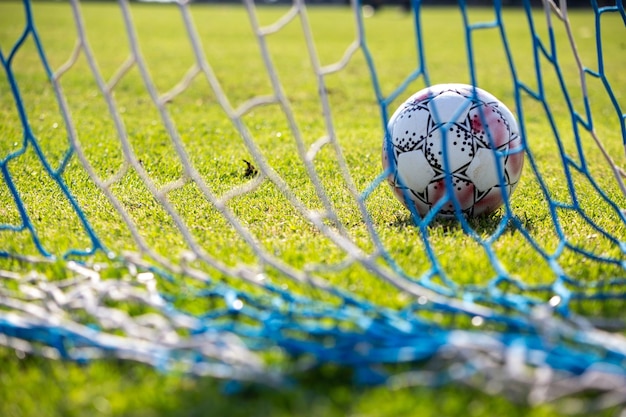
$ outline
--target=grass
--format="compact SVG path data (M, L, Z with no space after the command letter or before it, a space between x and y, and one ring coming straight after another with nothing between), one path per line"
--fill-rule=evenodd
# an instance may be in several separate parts
M1 360L8 365L0 378L2 386L2 410L4 416L38 415L80 416L84 415L185 416L221 415L244 416L269 416L316 415L333 416L359 415L372 416L421 415L429 416L444 415L458 415L477 416L499 414L545 416L551 415L552 408L544 406L530 410L525 407L513 407L507 400L457 387L446 387L438 390L412 389L393 391L383 388L358 388L351 386L346 377L331 370L314 375L315 381L298 389L276 392L257 387L235 395L223 395L224 387L213 380L159 374L142 366L116 363L95 363L85 367L69 364L63 364L32 358L17 360L8 353Z
M300 387L281 393L253 386L236 395L224 396L220 381L163 374L141 365L104 361L81 365L17 356L13 350L1 349L0 414L4 416L33 415L456 415L552 415L554 407L512 406L507 400L461 387L400 389L354 387L345 370L326 367L304 376ZM206 81L200 76L167 107L195 167L218 196L249 181L243 160L254 161ZM197 5L192 10L204 51L231 105L235 108L254 96L272 94L272 86L243 7ZM357 53L343 70L325 77L335 130L357 188L362 191L380 174L381 118L364 57ZM268 252L296 268L340 262L345 254L299 215L274 184L266 182L253 192L231 200L229 207ZM6 164L46 250L56 255L92 244L70 206L31 148ZM568 205L572 202L547 114L554 116L554 125L571 160L580 162L568 109L559 86L559 78L546 58L541 58L546 107L525 93L521 99L527 143L551 197ZM115 100L137 157L158 188L182 177L183 169L135 65L115 87ZM83 151L99 177L110 178L122 168L124 160L117 132L82 54L61 80ZM306 147L326 133L318 91L298 21L267 37L269 51ZM175 87L195 61L177 9L169 5L131 5L142 53L158 92L164 93ZM32 39L27 40L15 56L12 64L32 130L53 170L59 167L69 147L55 98L39 62ZM242 119L269 163L308 209L322 208L299 158L288 121L275 105L255 109ZM368 48L372 55L383 94L388 95L417 67L412 19L394 9L385 9L365 21ZM193 182L167 195L206 252L228 265L258 262L256 255L205 199ZM422 29L429 82L470 82L461 16L455 9L428 8L423 11ZM431 269L422 241L405 210L382 183L365 201L382 242L401 268L409 275L420 278ZM129 169L111 188L153 251L175 262L187 247L183 237L134 171ZM439 220L428 228L429 240L448 278L461 285L484 285L496 275L484 250L456 224ZM117 253L138 248L120 217L73 157L62 176L105 246ZM112 3L88 3L81 5L87 35L104 80L110 80L130 54L119 9ZM538 246L551 255L560 244L548 207L529 163L510 204ZM515 109L510 70L495 28L472 32L477 83ZM355 35L353 17L346 7L311 7L308 14L321 64L326 65L339 61ZM528 285L552 283L556 275L520 232L510 228L491 247L511 276ZM34 3L35 22L52 69L68 61L75 44L75 30L67 3ZM373 251L364 222L339 177L335 156L327 146L317 156L314 164L351 239L367 252ZM334 284L391 308L409 303L406 296L354 264L337 273L323 273ZM503 15L518 79L533 90L539 89L526 19L520 10L507 9ZM599 80L587 77L596 130L619 167L625 163L618 121ZM618 16L603 16L605 72L618 101L624 109L626 42L613 35L624 30ZM619 248L570 209L557 209L559 223L569 241L599 255L624 260ZM580 204L594 221L620 241L626 240L625 226L582 174L574 173ZM22 129L4 72L0 77L0 159L22 148ZM623 268L590 260L567 249L557 259L570 278L584 282L600 282L623 275ZM589 134L582 131L582 151L594 180L622 208L625 202ZM570 12L581 60L592 69L598 69L592 13L584 10ZM559 67L570 92L573 109L585 113L574 60L569 53L564 30L556 25ZM24 28L22 5L4 1L0 5L0 46L6 55ZM28 233L0 230L0 249L19 254L39 254ZM608 303L585 301L571 307L588 315L621 316L623 301ZM20 218L5 182L0 182L0 224L20 224ZM471 222L482 239L489 238L502 213ZM287 10L281 7L261 7L257 16L263 25L271 24ZM0 258L0 268L26 273L33 265ZM403 99L426 83L420 76L389 107L390 114ZM469 9L471 23L494 19L490 9ZM539 39L549 41L539 9L534 15ZM52 279L64 274L63 268L57 264L39 267ZM276 273L274 281L308 293ZM201 312L205 306L198 301L187 309Z

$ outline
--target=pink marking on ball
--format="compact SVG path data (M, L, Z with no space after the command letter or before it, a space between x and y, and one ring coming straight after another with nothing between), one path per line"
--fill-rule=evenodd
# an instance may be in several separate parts
M500 187L493 187L482 199L475 203L474 208L474 215L479 215L492 212L499 208L503 203L502 193Z
M459 203L461 210L468 210L474 203L475 186L470 182L453 178L453 191L454 197ZM447 195L446 179L441 179L428 185L428 193L429 199L434 206L436 204ZM442 207L442 211L450 213L454 211L454 206L451 200ZM426 215L427 210L419 214Z
M471 126L472 130L474 133L481 132L483 129L483 125L479 114L477 112L471 120Z
M513 153L508 156L508 159L506 164L510 177L516 180L521 176L524 160L524 153L519 150L521 144L521 138L518 136L509 142L509 149L514 149L518 150L516 153Z
M462 209L465 210L471 207L474 203L475 187L473 183L461 180L457 184L454 189L454 193Z
M444 197L446 193L445 179L440 179L440 180L433 182L428 185L428 190L429 200L434 204Z
M489 135L491 136L491 140L496 149L508 144L510 133L503 117L496 107L489 104L485 104L479 109L472 110L471 124L472 130L475 135L484 135L483 143L491 145Z

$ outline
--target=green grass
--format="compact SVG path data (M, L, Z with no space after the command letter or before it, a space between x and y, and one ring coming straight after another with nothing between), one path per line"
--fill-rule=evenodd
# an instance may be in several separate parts
M254 386L235 396L223 396L220 382L159 373L142 365L104 361L82 366L29 357L17 358L14 352L3 348L0 353L0 415L367 415L552 415L555 408L512 405L504 399L461 387L400 389L354 387L343 370L324 368L304 378L300 387L282 393ZM199 77L167 106L195 167L218 196L247 181L245 160L253 160L204 77ZM343 70L326 77L334 129L358 190L363 190L379 175L382 129L379 110L363 54L357 53ZM206 55L233 108L254 96L271 94L273 90L243 8L232 6L193 6L192 12ZM344 254L297 213L275 186L267 182L253 192L230 201L229 206L267 251L296 268L342 261ZM7 165L46 250L55 255L91 245L71 207L30 149ZM115 99L135 154L158 187L180 178L183 170L159 116L144 87L137 67L133 67L115 87ZM61 81L83 151L99 177L109 178L121 169L124 160L114 125L82 54ZM163 93L175 87L195 61L178 10L173 6L131 5L143 55L157 90ZM267 39L270 54L306 146L326 134L318 93L299 23L295 21ZM41 67L31 38L15 56L12 64L33 132L52 168L58 167L69 147L54 94ZM242 118L261 151L307 208L322 208L298 156L289 123L276 105L254 109ZM394 9L386 9L366 21L367 45L373 56L383 94L390 94L417 66L413 20ZM206 252L229 265L257 262L256 255L205 199L192 182L168 196ZM470 81L461 15L450 8L424 9L422 20L427 69L432 83ZM430 269L424 246L407 213L383 183L368 197L367 206L384 246L407 273L418 278ZM151 248L175 262L186 248L183 237L132 169L111 187ZM429 227L430 241L447 276L459 284L486 284L495 274L483 249L453 223L441 221ZM116 253L138 249L120 217L73 157L63 177L104 245ZM120 13L113 3L85 3L81 7L90 44L104 80L110 80L130 53ZM541 104L526 95L522 100L528 145L553 198L571 203L551 129ZM510 71L496 29L473 32L477 83L514 108ZM34 3L35 22L52 69L57 69L70 58L76 37L69 5L62 3ZM355 35L354 19L347 8L314 7L308 14L321 64L338 62ZM512 201L513 208L538 244L550 254L559 244L549 211L528 163ZM555 274L517 230L509 230L493 243L493 250L511 275L530 285L551 283ZM314 161L319 175L352 239L366 251L374 250L362 218L337 174L338 168L331 148L324 148ZM335 285L387 306L402 306L408 297L354 265L325 276ZM623 109L626 101L626 42L613 35L625 30L617 15L603 17L605 72ZM598 80L587 77L596 130L618 165L625 166L619 124ZM507 34L519 80L537 89L526 18L519 10L505 10ZM559 219L569 240L599 254L624 260L618 248L569 210L558 210ZM542 59L546 99L567 152L577 160L569 112L547 59ZM21 147L22 129L4 72L0 76L0 159ZM575 174L581 204L592 219L622 241L626 240L626 228L581 175ZM558 260L569 276L587 283L624 275L622 268L591 261L567 249ZM572 11L571 17L581 60L597 70L593 17L590 11ZM585 159L593 176L619 206L625 204L607 166L587 134L582 134ZM0 46L6 55L24 29L22 5L3 1L0 5ZM577 111L584 112L575 63L568 51L564 30L556 28L560 67ZM27 233L0 231L0 250L29 255L38 253ZM3 180L0 184L0 223L19 224L19 215ZM586 314L620 315L624 302L585 302L572 307ZM481 236L488 237L503 214L471 222ZM271 24L287 10L278 6L258 9L260 23ZM0 258L0 268L26 273L33 265ZM494 19L489 9L470 9L471 22ZM390 114L406 96L425 85L421 77L389 107ZM53 279L65 273L57 264L39 268ZM280 276L273 274L274 281L308 293ZM544 23L536 23L540 39L548 41ZM205 308L199 301L184 308L194 311ZM537 10L535 22L544 18Z
M553 411L552 407L544 406L531 409L510 403L503 399L460 387L447 387L436 390L426 389L390 390L386 388L354 388L345 376L334 370L323 370L315 374L303 387L276 392L260 387L249 388L236 395L224 395L224 385L209 379L197 379L175 375L163 375L141 366L99 362L83 367L71 364L61 364L35 358L19 360L11 353L2 352L3 372L0 378L3 416L44 415L81 416L85 415L182 416L228 415L235 416L386 416L413 415L426 416L449 415L480 416L488 415L535 416L551 416Z

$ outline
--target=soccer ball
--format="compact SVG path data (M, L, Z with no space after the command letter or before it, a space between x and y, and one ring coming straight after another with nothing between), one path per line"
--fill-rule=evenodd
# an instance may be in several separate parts
M414 208L422 216L426 216L440 200L447 197L446 201L439 204L436 215L440 217L455 217L454 201L458 202L462 214L471 217L492 212L503 204L503 187L509 197L518 183L522 170L524 157L517 123L511 111L498 99L484 90L466 84L440 84L421 90L410 97L395 112L388 122L388 134L383 145L383 168L389 171L388 180L396 197L409 209Z

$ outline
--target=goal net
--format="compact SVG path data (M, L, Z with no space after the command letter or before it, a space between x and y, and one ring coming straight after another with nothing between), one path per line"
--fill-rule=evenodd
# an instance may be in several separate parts
M621 0L609 4L593 1L570 11L566 2L472 7L465 2L438 9L413 1L409 11L389 5L321 6L295 0L292 4L267 6L248 0L236 5L106 3L33 4L26 0L21 4L5 3L0 36L0 345L20 353L81 362L113 357L146 363L158 369L281 386L290 378L327 364L351 370L357 383L403 386L460 383L540 404L589 391L589 407L607 407L626 401L626 340L624 336L626 225L624 181L626 14ZM411 93L431 85L452 82L481 86L508 105L518 122L525 165L517 188L496 212L475 218L463 216L453 194L443 197L454 208L454 220L419 214L400 205L386 181L395 166L384 168L380 157L389 138L387 124L392 113Z

